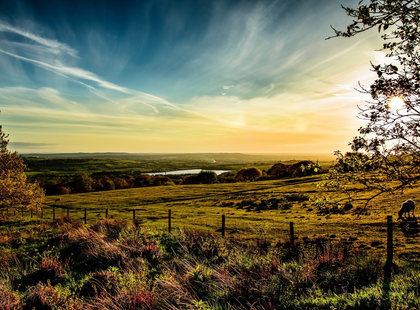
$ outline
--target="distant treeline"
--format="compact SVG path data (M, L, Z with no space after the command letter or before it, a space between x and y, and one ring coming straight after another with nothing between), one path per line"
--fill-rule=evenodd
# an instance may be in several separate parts
M320 167L316 164L310 161L302 161L292 164L277 163L265 172L255 167L243 168L237 172L228 172L218 175L213 171L207 170L202 170L198 175L175 175L167 176L143 174L132 174L125 172L102 172L90 174L82 174L65 176L52 174L41 174L31 177L31 179L38 182L42 188L46 191L46 195L56 195L91 192L154 186L167 186L197 184L229 183L238 182L249 182L259 180L263 180L286 177L297 177L311 175L321 172Z

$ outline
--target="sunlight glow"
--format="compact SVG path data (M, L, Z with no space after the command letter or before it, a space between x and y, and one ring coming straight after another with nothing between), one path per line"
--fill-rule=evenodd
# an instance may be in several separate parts
M394 110L394 111L398 111L399 110L405 106L405 101L401 98L397 96L390 98L390 99L388 103L388 108Z

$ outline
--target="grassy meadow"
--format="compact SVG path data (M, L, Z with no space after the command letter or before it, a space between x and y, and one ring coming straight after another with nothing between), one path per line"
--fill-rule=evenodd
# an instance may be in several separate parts
M55 196L46 196L42 218L52 220L53 216L53 206L56 206L56 218L67 215L67 207L71 217L76 220L84 221L84 209L87 208L87 225L91 224L98 220L105 218L107 209L109 219L132 220L134 209L136 218L140 225L146 229L163 232L168 230L168 211L171 210L171 222L172 230L199 230L212 233L221 231L221 215L226 215L226 235L231 238L250 239L285 240L289 238L289 222L294 223L296 237L312 239L322 237L344 241L356 248L385 251L386 231L386 216L391 215L401 228L395 231L395 253L408 253L418 246L415 230L411 230L407 234L406 223L397 220L397 212L402 201L419 196L420 188L416 187L398 195L378 197L360 214L364 204L354 204L353 208L342 212L323 214L313 205L312 200L323 193L317 188L317 183L321 180L320 176L306 177L254 182L194 185L163 186ZM41 214L37 213L32 216L39 219ZM25 212L24 217L28 218L29 214Z
M420 192L419 186L394 196L379 196L365 210L361 202L350 207L343 205L334 210L320 212L314 202L319 195L340 196L334 192L322 193L317 186L323 176L310 176L251 182L195 185L159 186L46 197L42 213L16 212L0 213L0 309L12 310L41 309L96 309L200 309L204 310L235 309L416 309L420 307L420 280L419 229L415 219L398 220L397 215L401 202L407 199L416 199ZM394 220L394 263L389 274L384 274L386 255L387 230L386 219L391 214ZM226 216L226 235L221 237L222 215ZM168 210L172 210L172 231L168 234ZM290 240L290 222L294 224L295 241ZM83 224L85 207L87 211L87 225ZM56 210L54 222L52 212L54 205ZM133 222L133 209L137 219Z

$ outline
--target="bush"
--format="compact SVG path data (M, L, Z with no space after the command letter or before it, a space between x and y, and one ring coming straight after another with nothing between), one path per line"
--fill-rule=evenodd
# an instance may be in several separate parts
M12 310L21 309L21 301L18 295L10 290L10 289L2 285L0 285L0 309L5 310Z
M66 290L59 286L55 287L48 283L47 284L39 283L35 286L30 288L28 294L25 299L25 305L22 309L33 310L31 309L42 310L53 310L58 309L75 310L79 310L86 309L86 306L80 301L76 302L68 295L70 295Z

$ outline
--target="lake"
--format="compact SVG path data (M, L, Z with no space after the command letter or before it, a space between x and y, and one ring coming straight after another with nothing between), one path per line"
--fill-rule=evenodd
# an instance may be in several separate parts
M185 170L178 170L174 171L156 172L148 173L146 174L153 175L175 175L194 174L198 174L203 170L201 169L189 169ZM221 173L229 172L228 170L210 170L213 171L218 175L223 174Z

